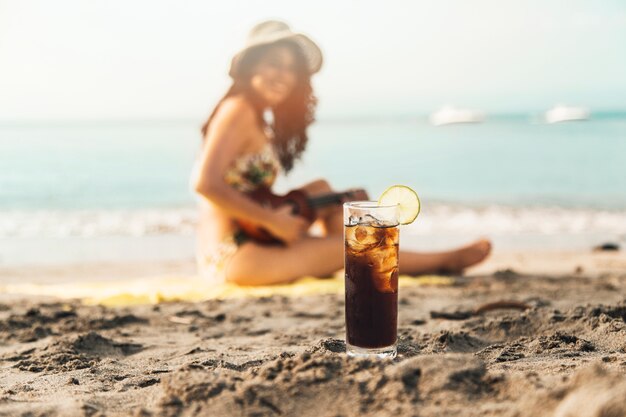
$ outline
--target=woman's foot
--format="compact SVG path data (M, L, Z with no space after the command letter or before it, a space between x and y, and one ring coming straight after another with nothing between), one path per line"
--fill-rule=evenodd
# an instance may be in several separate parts
M460 273L465 269L482 261L488 256L491 250L491 242L486 239L481 239L473 243L455 250L449 252L447 258L442 268L442 272L453 273Z

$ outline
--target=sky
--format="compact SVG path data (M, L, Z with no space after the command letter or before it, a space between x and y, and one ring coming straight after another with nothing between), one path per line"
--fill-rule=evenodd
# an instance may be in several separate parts
M0 0L0 121L200 119L206 115L229 84L227 71L231 56L243 45L248 28L262 20L274 17L290 23L294 30L305 32L318 42L326 56L323 69L314 79L321 118L423 115L447 103L498 113L542 111L559 102L587 106L594 110L626 110L626 1L535 0L517 1L488 0L390 1L349 0L319 1L274 0L256 1L70 0Z

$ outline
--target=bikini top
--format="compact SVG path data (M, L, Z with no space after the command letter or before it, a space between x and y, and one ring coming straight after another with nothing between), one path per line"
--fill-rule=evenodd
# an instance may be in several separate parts
M239 191L246 192L252 191L260 187L264 187L271 188L275 181L281 168L280 162L271 144L267 143L259 152L247 154L243 155L236 159L225 175L225 181L230 185Z
M224 175L225 182L237 190L243 192L248 192L253 191L260 187L271 188L282 168L281 164L275 149L271 142L274 137L273 131L266 125L263 130L268 139L264 146L257 152L242 155L235 159ZM199 164L196 164L192 173L192 179L196 178L200 175Z

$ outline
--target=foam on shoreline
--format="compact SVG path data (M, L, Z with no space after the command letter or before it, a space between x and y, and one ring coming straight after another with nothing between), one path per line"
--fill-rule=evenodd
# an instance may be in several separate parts
M587 233L592 234L605 233L617 236L626 235L626 211L565 208L557 207L513 207L497 205L478 207L444 204L425 204L422 213L415 223L403 229L404 234L416 235L459 234L473 235L498 234L541 234L550 235ZM58 210L0 211L0 238L48 238L124 236L133 237L167 235L178 235L193 236L198 212L192 207L185 208L110 210Z

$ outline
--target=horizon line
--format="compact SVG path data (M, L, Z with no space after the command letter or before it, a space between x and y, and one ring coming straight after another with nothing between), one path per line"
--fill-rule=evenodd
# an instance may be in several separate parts
M34 125L54 125L83 124L87 125L92 124L130 124L153 123L187 123L196 122L202 124L204 117L190 117L143 117L121 118L114 117L110 118L62 118L54 119L36 118L0 120L0 127L4 127ZM341 115L336 115L322 114L316 118L316 122L347 122L378 121L416 121L429 118L430 113L417 112L417 113L380 114L364 113L359 114ZM532 118L543 115L543 111L517 111L515 112L508 112L486 113L487 121L492 118L499 119L501 118L524 117ZM622 116L626 117L626 109L606 109L608 110L592 111L590 119L593 120L594 116Z

